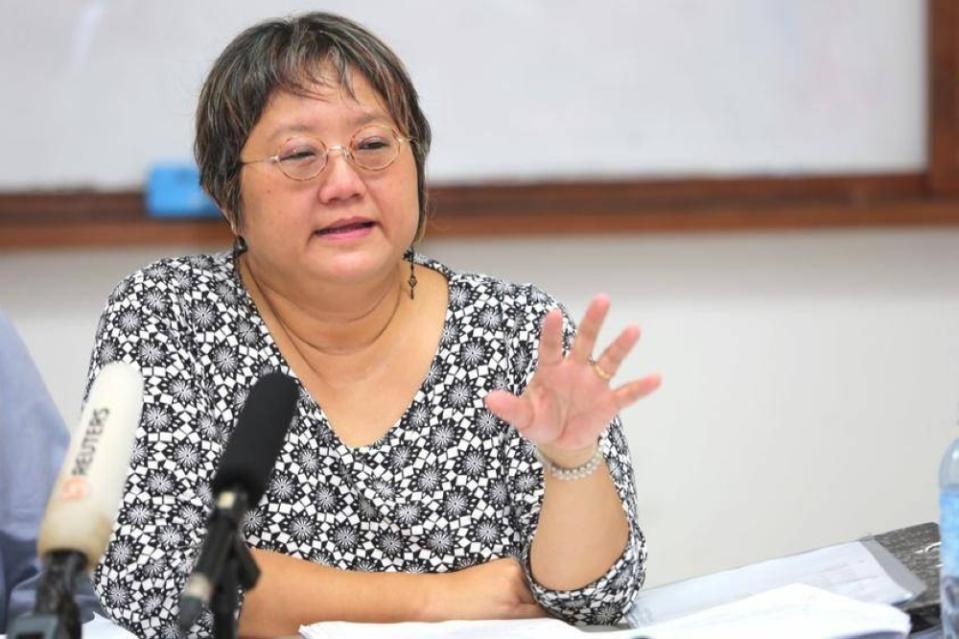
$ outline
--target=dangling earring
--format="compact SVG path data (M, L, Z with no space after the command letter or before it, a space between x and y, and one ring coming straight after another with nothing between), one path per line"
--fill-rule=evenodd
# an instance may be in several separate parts
M414 257L415 253L411 247L407 252L405 256L408 260L410 264L410 274L407 282L409 286L409 291L410 299L413 300L417 283L417 279L415 273L415 261Z
M236 257L248 250L247 244L244 238L240 235L236 235L233 244L233 248L232 248L234 257Z

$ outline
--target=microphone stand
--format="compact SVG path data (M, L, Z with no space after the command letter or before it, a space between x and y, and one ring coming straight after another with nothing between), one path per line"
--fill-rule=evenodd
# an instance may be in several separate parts
M239 536L235 533L230 553L227 557L221 578L212 595L211 606L213 617L213 639L237 639L236 613L239 602L239 589L248 590L253 587L258 579L260 572L249 549Z
M81 625L79 609L74 599L76 579L86 570L87 558L82 553L70 550L53 551L44 558L44 570L38 587L34 611L20 616L13 621L9 629L9 639L81 639Z
M236 616L241 588L245 591L253 587L258 580L260 572L250 552L241 535L242 519L248 508L248 499L243 491L228 490L221 493L210 519L207 534L195 572L189 579L181 597L177 623L182 631L189 631L199 616L205 602L209 602L213 618L213 639L237 639Z

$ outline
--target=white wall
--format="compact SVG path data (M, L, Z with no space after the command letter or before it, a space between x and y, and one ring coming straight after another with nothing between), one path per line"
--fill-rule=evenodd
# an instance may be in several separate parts
M646 335L622 376L656 370L664 374L664 387L625 415L640 489L642 518L650 540L649 584L656 584L936 518L936 464L948 441L959 434L959 229L723 234L439 241L428 243L424 250L450 265L543 285L578 315L594 291L610 292L614 303L606 335L634 320L642 325ZM158 256L191 252L181 246L143 250L35 252L0 254L0 304L23 334L68 422L74 422L96 321L106 295L121 277Z
M429 174L438 181L629 175L913 171L923 167L925 156L925 2L906 0L700 0L641 2L622 0L384 0L315 2L306 0L162 0L13 0L0 6L0 76L3 80L5 118L0 118L0 189L88 185L122 188L139 186L151 161L191 157L193 111L202 79L220 50L240 30L264 18L319 8L347 13L380 34L407 63L436 132Z
M649 583L655 584L936 518L936 459L956 432L959 388L959 229L608 236L503 240L446 240L429 243L425 250L451 265L541 284L579 314L592 292L607 290L615 299L609 328L639 320L647 334L624 374L661 370L665 387L625 415L639 478L642 517L651 542ZM355 16L384 37L408 63L436 132L430 172L439 181L595 175L922 171L925 154L925 3L912 0L696 0L645 2L611 0L369 1L328 0L322 8ZM136 187L153 159L189 157L192 115L199 83L214 56L239 29L262 17L318 7L304 0L206 2L109 0L15 0L0 7L0 77L4 77L0 189L75 185ZM106 295L121 277L157 257L190 251L179 246L151 249L0 252L0 305L23 333L68 423L75 421L95 325Z

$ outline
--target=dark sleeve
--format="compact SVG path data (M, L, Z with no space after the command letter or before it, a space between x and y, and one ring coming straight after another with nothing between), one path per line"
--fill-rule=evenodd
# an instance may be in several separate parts
M194 561L194 554L204 534L210 499L208 483L221 452L223 425L215 422L208 384L198 364L198 347L189 339L193 318L189 304L163 264L138 272L120 284L110 297L99 324L88 377L87 390L103 366L117 359L134 364L144 377L143 410L117 522L106 553L94 574L94 586L109 617L142 638L178 636L175 626L179 595ZM210 635L210 617L206 614L194 630L197 637Z
M544 493L543 468L533 455L533 446L511 428L510 474L520 557L535 597L541 605L555 615L569 622L579 624L613 624L620 620L628 611L645 577L645 539L638 525L635 484L631 459L619 416L610 422L600 440L600 447L629 523L629 537L623 553L603 576L580 589L569 591L557 591L546 588L533 579L529 562L529 551L537 526ZM518 298L515 327L508 347L514 385L510 391L520 394L532 378L538 361L538 346L543 317L553 308L560 307L564 317L564 353L569 351L576 328L567 311L552 298L534 287L526 287Z

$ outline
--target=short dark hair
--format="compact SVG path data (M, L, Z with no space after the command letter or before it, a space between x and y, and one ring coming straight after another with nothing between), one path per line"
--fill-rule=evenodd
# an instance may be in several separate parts
M242 32L224 50L216 60L202 87L197 108L194 150L202 185L219 206L233 227L238 226L242 215L240 180L240 152L275 91L282 90L306 95L311 85L329 83L322 75L324 68L332 68L341 86L354 98L351 71L360 72L383 99L401 134L414 140L411 145L416 164L419 205L417 239L421 238L425 229L427 198L425 183L425 164L431 141L430 126L419 105L417 93L401 61L381 40L356 22L331 13L314 12L295 16L262 22Z

